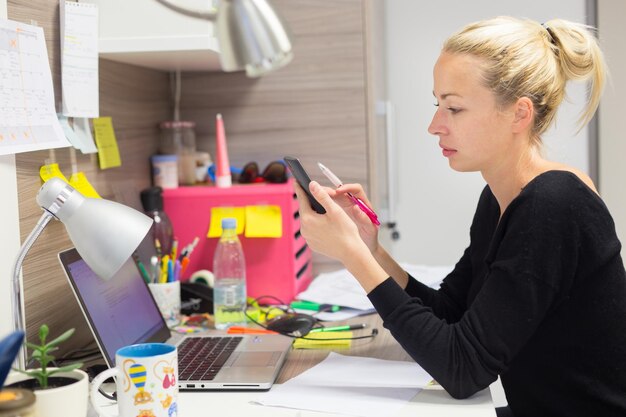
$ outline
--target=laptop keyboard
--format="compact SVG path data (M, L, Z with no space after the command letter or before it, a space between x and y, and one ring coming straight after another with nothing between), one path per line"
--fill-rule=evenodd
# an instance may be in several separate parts
M219 371L234 351L243 338L234 336L232 337L187 337L178 347L179 381L191 381L213 380Z

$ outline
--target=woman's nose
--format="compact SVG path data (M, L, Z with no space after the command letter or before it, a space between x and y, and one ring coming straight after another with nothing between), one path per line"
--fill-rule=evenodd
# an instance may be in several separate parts
M433 135L441 135L441 134L445 133L445 129L443 117L442 118L441 114L439 107L433 116L432 120L428 128L428 132Z

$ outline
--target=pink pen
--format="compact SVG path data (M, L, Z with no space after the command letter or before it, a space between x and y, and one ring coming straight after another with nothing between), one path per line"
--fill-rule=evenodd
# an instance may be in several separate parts
M346 193L346 194L354 204L355 204L368 216L372 223L378 226L381 224L375 212L366 205L361 199L357 198L351 193ZM335 174L322 164L318 162L318 165L323 174L327 177L334 186L338 188L338 187L342 186L342 182Z

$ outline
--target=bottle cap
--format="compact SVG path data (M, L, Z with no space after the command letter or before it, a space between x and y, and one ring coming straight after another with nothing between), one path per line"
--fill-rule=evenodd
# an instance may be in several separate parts
M223 218L222 221L222 229L236 229L237 223L235 218Z
M162 188L158 186L145 189L141 191L140 196L143 208L145 212L154 211L162 211L163 207Z

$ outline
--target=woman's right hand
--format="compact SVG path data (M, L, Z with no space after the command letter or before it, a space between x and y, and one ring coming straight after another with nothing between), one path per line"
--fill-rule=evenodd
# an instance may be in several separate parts
M364 202L371 210L372 206L363 189L360 184L344 184L329 193L335 202L347 213L357 226L361 238L367 246L372 254L378 249L378 226L374 225L370 219L347 195L349 193Z

